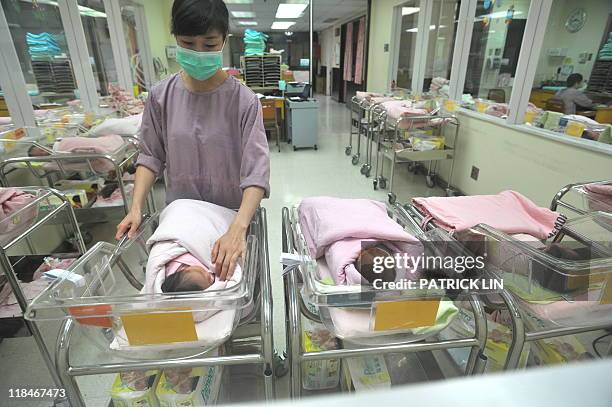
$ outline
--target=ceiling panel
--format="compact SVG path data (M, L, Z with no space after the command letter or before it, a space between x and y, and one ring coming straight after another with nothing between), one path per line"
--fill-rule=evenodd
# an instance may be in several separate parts
M247 28L251 28L268 33L273 22L276 21L275 16L279 3L288 3L292 0L253 0L253 4L227 4L230 11L230 30L234 33L240 33ZM313 0L314 21L313 26L314 31L321 31L333 25L338 21L348 18L362 12L365 13L367 8L367 0ZM287 20L285 19L279 21L294 21L297 23L288 30L295 32L309 31L309 11L308 7L300 18ZM255 18L242 19L231 16L231 10L240 11L251 11L255 13ZM258 26L240 26L237 21L256 21ZM334 21L324 22L330 19L337 19Z

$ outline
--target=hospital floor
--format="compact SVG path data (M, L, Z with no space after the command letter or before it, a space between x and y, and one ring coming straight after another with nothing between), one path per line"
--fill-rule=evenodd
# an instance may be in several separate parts
M271 140L271 197L262 204L267 210L271 270L274 307L274 331L275 347L280 354L285 350L285 324L283 286L279 261L281 250L281 209L299 202L301 198L309 196L326 195L350 198L368 198L387 200L387 191L374 191L371 178L367 179L360 174L359 166L353 166L344 151L348 142L349 120L349 111L344 104L337 103L328 97L318 96L320 106L318 151L310 150L293 151L290 145L283 143L280 154ZM0 343L0 405L8 407L35 407L51 405L50 401L14 399L8 398L10 388L50 388L54 386L32 338L6 339ZM443 195L441 188L430 189L426 186L424 176L411 174L406 167L400 166L396 169L395 188L399 202L404 202L415 196ZM107 406L109 401L108 393L114 377L108 375L78 380L88 407ZM114 224L96 227L93 233L96 240L112 241L114 234ZM54 349L57 326L47 322L42 327L48 347ZM279 395L287 394L284 387L285 379L277 384ZM164 201L161 189L157 197L159 202ZM81 341L83 347L87 348L87 341ZM97 352L97 348L92 346L91 352Z

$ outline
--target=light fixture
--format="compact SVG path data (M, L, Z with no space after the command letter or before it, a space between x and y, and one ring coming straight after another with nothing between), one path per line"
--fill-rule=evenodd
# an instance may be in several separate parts
M308 6L308 4L293 4L281 3L278 7L276 15L276 19L284 19L299 18Z
M104 13L85 6L78 5L78 9L80 14L85 16L94 17L100 17L105 18L108 16ZM37 0L37 3L40 4L51 5L49 6L59 7L58 2L53 0ZM32 0L28 0L28 2L32 3Z
M225 0L225 3L228 4L252 4L253 2L253 0Z
M295 22L289 21L276 21L272 24L271 29L276 30L286 30L295 24Z
M293 36L294 33L291 31L287 31L286 30L285 35L289 37L292 36Z
M507 18L508 14L507 11L499 11L501 12L496 12L479 16L477 17L475 21L483 21L483 19L487 17L491 19L506 18ZM521 11L515 11L513 15L514 16L520 15L524 13Z
M412 32L410 33L418 32L418 28L410 28L412 29L407 29L406 32ZM430 31L436 29L436 25L430 25L429 28ZM446 26L442 25L440 25L439 28L446 28Z
M237 24L241 26L256 26L259 24L255 21L238 21Z
M232 14L234 18L253 18L255 17L255 13L251 11L233 11L232 9L231 14Z
M421 8L417 7L402 7L402 16L404 16L414 14L419 12Z

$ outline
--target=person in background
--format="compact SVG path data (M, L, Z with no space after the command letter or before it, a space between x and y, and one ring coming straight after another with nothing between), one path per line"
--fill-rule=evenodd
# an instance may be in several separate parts
M555 99L561 100L564 104L564 114L576 114L576 110L585 110L593 107L593 102L584 93L584 88L585 88L582 74L575 73L568 76L567 81L567 88L559 91L555 96Z
M253 91L222 70L222 54L228 37L229 13L223 0L174 0L172 8L172 33L177 41L176 61L183 68L180 72L165 79L152 88L144 110L139 143L141 151L138 157L131 210L118 227L116 238L120 239L126 233L133 239L140 225L146 198L157 177L164 173L166 182L166 204L178 199L194 199L213 203L231 209L239 208L235 220L226 233L215 243L212 253L215 274L223 281L231 278L239 258L245 255L247 229L262 199L270 194L270 169L269 150L263 120L261 104Z

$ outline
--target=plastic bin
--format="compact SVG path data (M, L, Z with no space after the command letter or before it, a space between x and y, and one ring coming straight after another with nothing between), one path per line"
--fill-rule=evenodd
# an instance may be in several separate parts
M143 281L146 262L145 243L157 221L158 216L154 215L142 224L139 236L120 248L104 242L97 243L71 267L67 275L55 281L40 295L31 302L26 314L26 319L38 321L72 319L76 321L75 328L85 334L91 344L97 344L103 352L118 353L123 357L146 358L160 358L160 351L175 351L179 353L195 349L200 352L218 347L230 337L240 320L243 310L252 306L254 286L257 271L258 243L252 227L247 240L247 253L244 261L242 281L233 287L222 290L208 290L200 292L141 294L137 281ZM219 311L199 323L198 312ZM139 262L139 266L131 269L126 265Z
M448 298L444 290L421 290L405 287L401 289L376 289L372 286L358 285L332 285L323 260L316 261L311 258L300 226L297 206L293 207L291 213L295 246L303 260L300 268L304 282L302 290L302 297L308 307L316 307L324 325L337 338L358 344L371 345L379 345L417 341L435 334L450 324L458 312L455 302L464 299L463 295L458 295L453 299ZM407 223L400 218L393 208L389 207L389 215L406 227ZM423 233L412 229L408 231L418 235Z
M503 280L504 286L517 300L522 311L553 325L562 326L579 327L612 322L612 218L612 213L595 212L567 221L556 239L541 243L521 241L484 225L479 225L472 230L480 240L486 256L488 270Z

